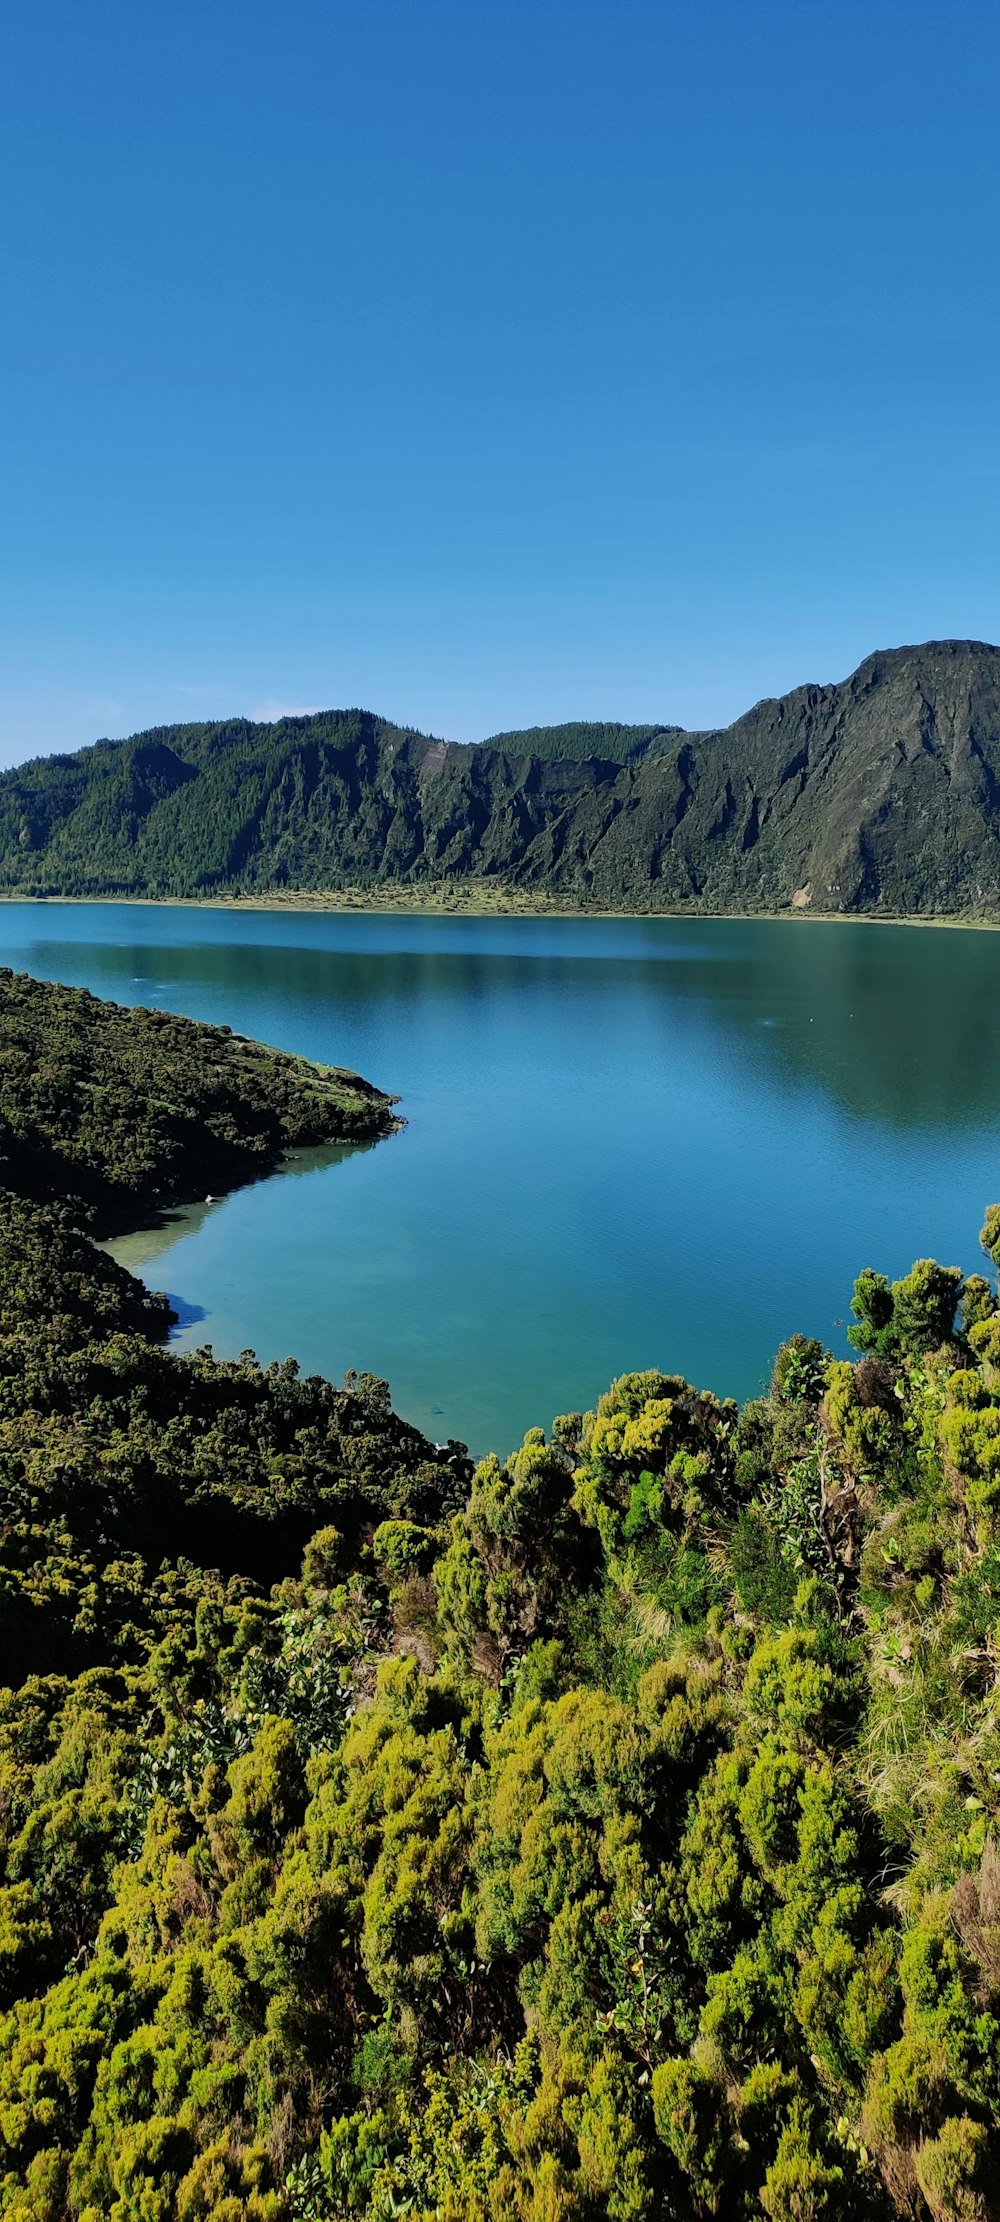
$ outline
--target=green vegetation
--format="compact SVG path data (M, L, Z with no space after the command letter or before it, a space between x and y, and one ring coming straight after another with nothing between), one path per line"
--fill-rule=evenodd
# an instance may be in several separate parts
M665 728L654 725L625 725L615 722L576 721L553 726L540 726L518 731L507 731L490 736L482 746L508 754L561 761L593 759L620 765L645 753L654 737L668 737ZM680 728L670 728L669 738L684 738Z
M896 1282L866 1270L853 1294L852 1364L795 1335L779 1351L769 1392L741 1410L658 1372L619 1379L589 1415L569 1414L472 1472L460 1445L434 1446L394 1415L382 1383L302 1381L295 1367L173 1356L161 1347L163 1309L79 1233L68 1157L63 1200L11 1195L0 1242L0 1674L0 2209L7 2222L525 2222L729 2221L994 2222L1000 2166L1000 1205L986 1213L982 1276L922 1261ZM100 1053L110 1087L136 1091L109 1026Z
M873 656L840 685L810 686L757 706L725 731L685 734L680 728L579 723L501 734L477 746L445 743L353 709L256 725L244 720L163 728L0 773L0 894L227 898L398 891L481 906L764 912L806 910L884 915L995 917L1000 906L1000 648L946 641Z
M104 1233L135 1223L151 1210L231 1187L269 1171L290 1148L380 1136L396 1127L391 1099L355 1074L321 1067L216 1028L157 1010L111 1005L83 991L45 983L0 968L0 1181L39 1200L72 1195L80 1216Z

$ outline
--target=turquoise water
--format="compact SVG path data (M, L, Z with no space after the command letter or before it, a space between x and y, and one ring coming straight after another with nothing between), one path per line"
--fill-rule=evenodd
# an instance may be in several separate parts
M362 1072L403 1098L406 1132L365 1151L315 1153L282 1174L115 1248L185 1308L178 1344L299 1358L308 1370L370 1369L389 1378L398 1407L435 1435L505 1449L557 1412L589 1406L617 1371L654 1364L740 1398L759 1388L779 1340L797 1327L841 1347L853 1279L866 1262L897 1274L919 1252L974 1268L983 1206L1000 1195L1000 934L811 923L448 919L57 905L0 907L1 961L126 1002L172 1008Z

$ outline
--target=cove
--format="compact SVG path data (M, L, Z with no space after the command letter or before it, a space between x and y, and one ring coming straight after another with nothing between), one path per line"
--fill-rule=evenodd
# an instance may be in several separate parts
M398 1408L434 1436L505 1451L557 1412L588 1407L617 1372L654 1365L742 1399L761 1387L780 1339L799 1328L843 1350L853 1277L867 1263L895 1275L927 1253L973 1271L983 1207L1000 1196L1000 936L987 932L768 921L444 918L440 916L6 903L0 909L2 962L121 1001L171 1008L360 1072L401 1097L406 1131L369 1149L305 1154L277 1176L114 1245L116 1254L178 1302L177 1346L288 1356L337 1380L349 1367L386 1376Z

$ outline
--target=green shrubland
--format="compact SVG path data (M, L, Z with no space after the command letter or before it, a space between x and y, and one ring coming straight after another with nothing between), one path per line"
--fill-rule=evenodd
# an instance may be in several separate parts
M71 1201L12 1205L1 1254L0 2211L11 2222L431 2222L632 2222L632 2218L992 2222L1000 2183L1000 1206L987 1213L981 1276L921 1262L896 1282L865 1271L855 1287L850 1363L799 1335L779 1351L769 1391L740 1410L660 1372L620 1378L587 1414L570 1414L472 1471L460 1445L434 1446L394 1415L384 1386L362 1377L339 1390L285 1367L171 1355L155 1304L78 1232Z
M393 1131L393 1099L355 1074L315 1063L159 1009L119 1007L83 991L0 970L0 1184L37 1200L71 1199L78 1219L104 1233L132 1224L152 1210L228 1188L271 1171L288 1149L332 1142L368 1141Z

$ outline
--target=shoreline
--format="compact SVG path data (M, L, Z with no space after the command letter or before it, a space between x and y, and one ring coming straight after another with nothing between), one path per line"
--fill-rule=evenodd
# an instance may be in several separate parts
M114 893L86 895L33 895L0 890L0 905L30 905L37 908L113 905L159 909L176 908L238 913L403 916L518 920L689 921L698 923L849 924L992 932L1000 931L1000 918L965 913L925 915L853 911L828 912L799 907L776 911L704 910L685 905L656 910L581 908L551 900L522 900L507 893L486 901L479 890L464 899L451 892L448 896L401 888L393 890L273 891L256 895L155 896Z

